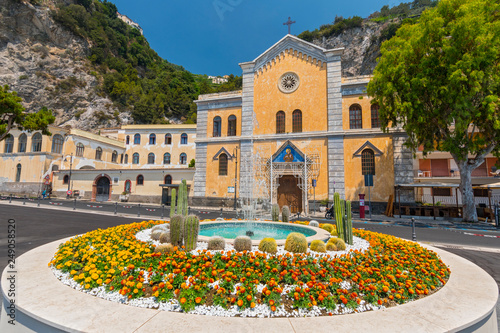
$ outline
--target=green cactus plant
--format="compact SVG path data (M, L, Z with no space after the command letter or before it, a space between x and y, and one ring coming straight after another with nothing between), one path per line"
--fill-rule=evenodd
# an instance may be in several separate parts
M183 192L183 203L181 213L183 216L187 216L188 214L188 199L187 184L185 179L182 180Z
M190 251L196 248L198 239L199 231L199 221L198 217L194 215L190 215L185 218L184 225L184 231L183 235L184 243L186 251Z
M311 243L310 248L312 251L319 252L326 252L326 247L324 242L320 240L313 240Z
M352 221L351 201L350 203L350 201L346 201L346 213L344 226L345 240L348 244L353 245Z
M171 198L170 215L171 217L175 215L176 209L176 198L177 190L174 188L172 189Z
M164 231L162 230L156 230L151 232L151 239L154 240L158 241L159 240L161 235Z
M261 240L259 244L259 249L260 251L272 254L275 254L277 251L277 244L275 239L273 238L265 238Z
M279 215L280 211L279 206L278 204L273 204L271 209L271 213L272 221L276 221L275 222L279 221Z
M156 246L154 250L155 253L169 253L174 251L174 246L171 244L163 244Z
M297 232L291 232L286 239L285 246L285 250L294 253L306 253L307 251L308 246L306 237L302 234Z
M290 210L289 206L285 205L282 208L282 221L285 222L289 222L290 220Z
M326 250L329 251L337 251L337 249L336 245L332 242L327 242L326 246Z
M340 197L339 193L335 193L334 196L334 206L336 222L337 231L338 235L342 238L345 237L344 232L344 222L343 220L345 212L345 204L343 199L340 199Z
M170 226L170 237L172 245L177 246L182 246L183 237L184 225L184 217L181 215L175 215L171 217Z
M333 237L335 238L329 238L331 239L327 242L330 243L331 243L335 245L337 251L341 251L346 250L346 245L343 239L342 239L338 237Z
M310 227L314 227L318 228L319 227L319 223L317 221L313 220L309 222L309 225Z
M238 236L234 241L234 246L235 250L239 252L246 251L251 251L252 249L252 242L249 236Z
M159 242L163 244L166 243L170 243L170 233L169 231L165 231L163 232L162 232L159 238Z
M210 238L209 237L207 249L210 250L224 250L225 248L225 239L220 236L214 236Z
M326 224L323 224L321 228L329 232L329 233L333 232L334 228L334 226L330 224L324 223Z

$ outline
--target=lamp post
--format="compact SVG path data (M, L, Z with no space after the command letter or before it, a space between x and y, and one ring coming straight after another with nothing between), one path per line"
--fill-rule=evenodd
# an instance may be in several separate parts
M234 205L233 209L236 210L237 208L237 163L238 165L237 157L238 147L235 147L233 151L233 158L235 158L235 163L234 188Z
M68 184L67 199L69 199L70 198L70 194L69 194L71 182L72 170L72 154L74 153L71 153L70 158L70 167L68 180Z

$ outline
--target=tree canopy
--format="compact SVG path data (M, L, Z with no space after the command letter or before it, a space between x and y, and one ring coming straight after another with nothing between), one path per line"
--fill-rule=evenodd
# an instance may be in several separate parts
M50 135L48 129L48 125L53 123L56 120L51 111L44 107L36 113L26 113L24 108L21 103L22 99L18 97L16 92L9 92L9 86L6 85L0 88L0 141L6 138L9 134L10 130L16 128L20 130L26 130L30 131L41 130L43 134Z
M450 152L460 169L462 193L464 197L464 219L478 220L474 208L470 176L471 171L482 164L486 155L492 152L498 156L500 152L500 112L499 108L500 86L500 1L478 0L441 0L435 8L425 11L416 24L403 24L394 37L382 44L380 58L367 89L369 95L374 97L372 102L380 105L380 116L384 129L389 125L401 127L410 135L406 145L415 150L422 145L424 154L436 150Z

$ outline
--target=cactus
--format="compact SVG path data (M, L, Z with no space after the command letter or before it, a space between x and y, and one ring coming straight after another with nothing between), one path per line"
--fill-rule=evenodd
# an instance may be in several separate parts
M159 242L163 244L166 243L170 243L170 232L168 231L164 231L160 234L159 241Z
M323 224L321 228L329 232L330 233L334 230L334 226L330 224Z
M151 234L151 239L154 240L158 241L159 240L161 235L164 231L162 230L155 230L157 231L152 231Z
M350 201L346 201L346 213L344 226L345 240L348 244L353 245L352 223L352 218L351 203Z
M188 214L188 199L187 184L185 179L182 180L183 194L183 202L182 209L180 213L181 214L184 216L187 216Z
M314 227L318 228L319 227L319 223L317 221L313 220L311 221L310 221L309 225L310 227Z
M337 249L337 251L342 251L346 249L346 245L343 239L336 237L335 238L331 238L328 242L329 243L331 243L335 245Z
M282 221L285 222L289 222L290 220L290 210L288 206L286 205L285 204L282 208Z
M277 252L277 244L274 238L265 238L261 240L259 244L259 249L260 251L269 253L274 254Z
M194 215L187 216L184 222L184 231L183 235L184 243L186 250L186 251L190 251L196 248L198 239L199 229L199 221L198 217Z
M157 225L156 226L152 228L151 233L154 233L156 231L165 231L169 230L169 224L165 224L167 223L163 224Z
M182 215L184 216L183 212L184 202L185 197L184 194L184 183L181 182L178 189L179 189L177 204L177 214Z
M271 210L272 221L276 221L275 222L279 221L279 211L280 213L279 205L277 204L273 204Z
M208 239L208 245L207 249L210 250L224 250L225 248L225 239L220 236L214 236Z
M308 246L306 238L303 234L296 232L291 232L286 239L285 246L285 250L294 253L306 253Z
M331 242L327 242L326 246L326 250L329 251L337 251L337 247L336 247L335 243Z
M177 246L182 246L183 235L184 227L184 217L181 215L175 215L171 217L170 228L170 237L172 245Z
M334 206L336 222L337 230L339 237L344 238L344 223L343 219L345 211L344 199L340 199L340 195L336 192L334 195Z
M177 192L175 188L172 189L171 198L170 214L170 218L171 217L175 215L176 205L176 194Z
M249 236L238 236L234 241L234 247L236 251L241 252L246 250L247 251L251 251L252 249L252 242Z
M174 246L171 244L163 244L156 246L154 250L155 253L169 253L174 251Z
M311 250L317 252L326 252L326 247L324 242L320 240L315 240L311 242L310 248Z

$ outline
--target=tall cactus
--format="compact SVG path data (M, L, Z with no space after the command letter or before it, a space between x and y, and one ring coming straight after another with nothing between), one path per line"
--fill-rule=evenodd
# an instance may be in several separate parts
M282 208L282 221L285 222L289 222L290 220L290 210L289 206L285 205Z
M170 240L173 246L182 246L184 227L184 217L178 214L171 217L170 224Z
M345 236L344 233L344 224L343 222L345 210L344 204L344 200L340 199L340 195L336 192L334 195L334 206L336 222L338 236L339 235L343 240Z
M176 205L176 192L177 192L175 188L172 189L171 198L170 215L170 217L173 217L175 215Z
M183 196L184 196L183 200L183 204L181 213L183 216L187 216L188 214L188 199L187 184L185 179L182 180L183 190Z
M344 228L345 230L345 234L346 238L345 239L348 244L353 245L352 221L351 201L346 201L346 212Z
M279 206L278 204L273 204L271 208L271 211L272 221L279 221L279 215L280 211Z
M196 248L197 244L198 237L199 231L199 219L198 217L194 215L190 215L185 219L184 224L184 234L183 234L185 249L186 247L186 251L190 251Z

